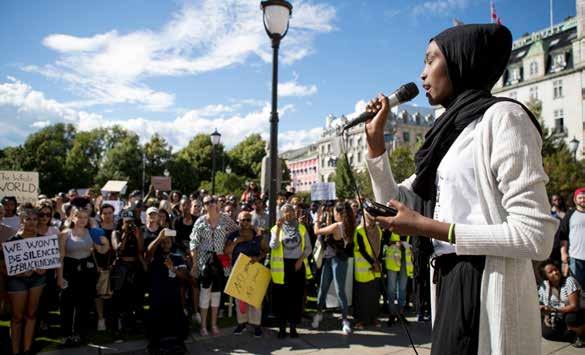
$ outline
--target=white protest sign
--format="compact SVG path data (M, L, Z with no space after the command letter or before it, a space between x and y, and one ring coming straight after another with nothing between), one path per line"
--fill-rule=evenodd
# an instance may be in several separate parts
M101 189L102 192L114 192L124 194L126 190L128 181L113 180L109 180Z
M114 207L114 215L119 215L123 209L123 201L117 200L106 200L102 202L102 206L106 204L110 205Z
M34 237L2 243L2 249L4 254L7 271L9 276L15 275L36 269L52 269L60 267L60 255L58 238L55 234L54 236Z
M0 171L0 198L7 196L14 196L19 204L29 202L36 203L39 192L39 176L38 172L8 171Z
M336 200L336 187L334 182L324 182L322 183L315 183L311 185L311 201L325 201Z

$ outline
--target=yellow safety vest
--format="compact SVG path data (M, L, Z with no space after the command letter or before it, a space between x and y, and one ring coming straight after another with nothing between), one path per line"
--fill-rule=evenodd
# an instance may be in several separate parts
M278 247L272 250L270 254L270 265L272 280L275 284L284 284L284 248L282 242L280 242ZM303 224L299 224L298 227L299 233L301 236L301 249L304 254L305 238L307 232L306 228ZM303 262L305 266L305 276L307 280L312 279L313 277L306 257L304 257ZM283 230L281 228L279 237L282 241ZM274 226L271 230L272 233L276 232L277 226Z
M366 253L375 260L376 257L373 252L365 231L364 227L360 225L356 229L354 233L354 275L357 282L365 283L381 277L380 272L373 272L371 269L372 265L366 260L359 250L358 238L362 238L366 249ZM382 236L382 230L378 225L377 227L378 234L381 239Z
M385 246L385 263L386 269L390 271L399 272L401 268L401 262L402 254L400 248L394 243L400 241L400 237L398 234L392 233L391 240L391 245ZM413 263L412 252L410 247L405 247L405 254L406 260L405 260L407 276L413 278ZM411 242L410 241L410 236L407 237L407 243Z

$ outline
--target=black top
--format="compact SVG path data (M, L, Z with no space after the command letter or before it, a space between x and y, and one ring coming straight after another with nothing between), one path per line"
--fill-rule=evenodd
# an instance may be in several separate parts
M155 253L149 268L150 274L150 302L151 306L159 307L163 306L178 305L180 308L180 281L175 272L171 270L164 264L167 257L171 259L175 268L187 268L186 264L183 258L174 254L168 254L164 255L159 248Z

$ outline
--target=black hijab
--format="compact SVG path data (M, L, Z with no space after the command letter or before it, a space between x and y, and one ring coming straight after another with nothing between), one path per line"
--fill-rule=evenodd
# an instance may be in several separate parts
M472 24L452 27L442 32L431 40L436 42L446 60L448 75L454 88L454 98L441 116L436 119L430 130L426 133L424 143L415 156L416 170L416 178L413 184L413 190L425 200L434 202L436 193L435 183L437 170L441 161L453 143L468 124L483 116L486 110L496 102L505 101L511 101L521 105L541 134L541 128L535 117L523 104L511 99L492 96L490 91L503 73L509 61L512 45L512 36L510 32L505 26L496 24Z

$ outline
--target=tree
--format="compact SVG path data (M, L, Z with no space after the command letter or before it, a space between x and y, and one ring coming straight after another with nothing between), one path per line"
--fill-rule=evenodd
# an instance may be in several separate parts
M168 168L168 164L172 155L170 147L165 139L156 133L151 138L149 142L146 143L144 149L146 161L146 176L147 182L150 181L150 176L160 176L164 174L164 170Z
M100 169L105 152L104 147L104 141L107 135L107 130L103 129L95 129L88 132L78 132L73 140L71 149L67 153L66 160L66 169L71 187L80 188L85 188L94 186L96 177Z
M35 171L39 172L39 178L40 190L44 193L50 195L60 191L64 191L71 187L70 177L68 176L66 168L66 156L71 147L76 134L76 130L72 124L58 124L46 127L30 135L26 140L23 146L21 158L22 162L20 167L25 171Z
M18 146L16 147L7 147L0 150L0 170L19 171L23 170L22 168L22 164L24 160L24 150L22 146Z
M173 184L183 191L193 191L199 187L204 180L211 180L212 156L212 152L213 148L210 136L206 134L197 134L188 144L188 145L173 155L172 161L169 165L169 170L173 179ZM223 154L224 149L222 144L216 145L216 159ZM175 181L179 184L175 185Z
M128 132L122 136L121 140L117 143L113 144L112 148L107 151L104 158L103 163L98 172L97 179L98 184L102 185L109 180L124 180L128 181L128 191L142 188L142 161L143 149L139 143L139 137L134 133Z
M413 154L407 146L401 146L396 148L389 153L389 158L392 171L395 180L398 184L403 181L414 173L416 169Z
M258 179L261 171L262 160L266 153L265 150L266 143L259 134L251 134L235 146L227 153L230 166L233 172L238 175L247 177L251 179Z
M335 174L334 181L336 185L336 194L338 199L354 198L355 194L353 185L350 174L350 166L348 162L344 156L340 156L336 164Z
M220 171L216 173L216 181L215 191L217 195L222 195L233 194L239 198L244 190L246 179L246 177L238 175L234 173L227 173ZM201 183L200 188L211 192L212 185L210 180L206 180Z

